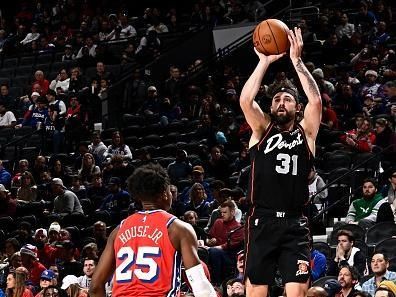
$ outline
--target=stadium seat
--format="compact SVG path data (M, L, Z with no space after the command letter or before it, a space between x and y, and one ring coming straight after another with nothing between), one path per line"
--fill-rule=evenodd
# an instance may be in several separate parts
M10 78L8 77L0 77L0 85L5 84L9 86L10 84Z
M51 64L53 60L53 55L51 54L40 54L42 55L38 55L36 59L36 64Z
M378 243L375 248L375 252L383 252L389 259L396 257L396 238L388 238Z
M396 236L396 224L392 222L382 222L376 224L368 229L366 233L366 243L369 245L375 245L384 240L393 236Z
M18 58L7 58L9 59L4 59L3 62L3 68L13 68L17 67L18 63Z
M144 117L140 115L125 114L122 116L122 120L125 126L130 126L137 125L139 126L144 125Z
M15 223L13 218L9 216L4 216L6 217L0 217L0 230L3 230L7 235L7 233L15 230Z
M26 221L27 222L31 224L32 228L32 230L35 230L37 226L38 221L37 220L36 216L34 215L27 215L23 216L17 218L18 222Z
M331 280L332 279L337 280L337 276L327 276L320 278L312 283L312 287L313 286L323 287L325 283L327 280Z
M35 56L24 56L26 57L21 57L19 61L19 66L26 66L28 65L33 66L35 63Z
M33 66L31 65L26 65L24 66L19 66L19 67L15 69L15 77L22 76L28 76L29 74L29 78L32 75L33 71Z
M4 69L0 69L0 77L7 77L9 78L14 76L14 68L2 68Z
M23 126L17 129L15 129L15 136L22 136L30 134L33 132L33 128L30 126Z

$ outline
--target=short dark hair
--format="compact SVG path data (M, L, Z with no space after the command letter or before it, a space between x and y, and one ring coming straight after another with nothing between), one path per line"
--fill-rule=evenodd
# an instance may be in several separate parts
M362 187L365 183L369 182L373 184L376 189L377 189L377 181L375 179L371 178L366 178L363 180Z
M145 165L138 168L135 171L127 180L128 188L132 196L142 200L151 201L156 200L159 195L171 184L170 179L165 169L161 165L152 163Z
M374 251L372 257L377 254L379 254L383 255L385 261L388 262L389 262L390 259L389 258L385 252L379 251Z
M337 239L340 236L347 236L349 241L354 242L355 240L355 238L352 232L348 230L342 229L337 232Z
M341 265L340 270L343 268L347 268L350 272L353 280L358 280L359 278L359 273L355 267L348 265Z

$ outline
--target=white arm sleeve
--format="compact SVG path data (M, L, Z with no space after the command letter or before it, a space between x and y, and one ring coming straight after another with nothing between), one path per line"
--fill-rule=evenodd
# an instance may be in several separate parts
M193 291L195 297L217 297L217 296L216 292L211 284L208 280L204 272L204 270L202 264L200 264L186 270L186 275L189 282Z

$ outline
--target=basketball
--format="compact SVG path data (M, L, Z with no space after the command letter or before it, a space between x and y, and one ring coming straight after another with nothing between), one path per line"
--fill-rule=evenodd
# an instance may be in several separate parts
M277 19L267 19L258 24L255 29L253 35L253 43L257 51L266 55L271 55L280 54L286 52L290 46L288 38L288 33L289 29L287 25L281 21Z

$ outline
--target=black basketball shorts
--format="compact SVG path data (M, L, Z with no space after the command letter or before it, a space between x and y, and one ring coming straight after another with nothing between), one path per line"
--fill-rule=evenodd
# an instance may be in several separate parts
M246 223L245 250L246 255L245 262L245 279L248 278L252 284L259 285L273 285L276 271L278 267L282 278L283 283L295 282L300 283L306 283L310 276L310 268L309 231L307 218L303 217L289 217L283 212L273 212L273 215L258 216L254 215L248 218Z

